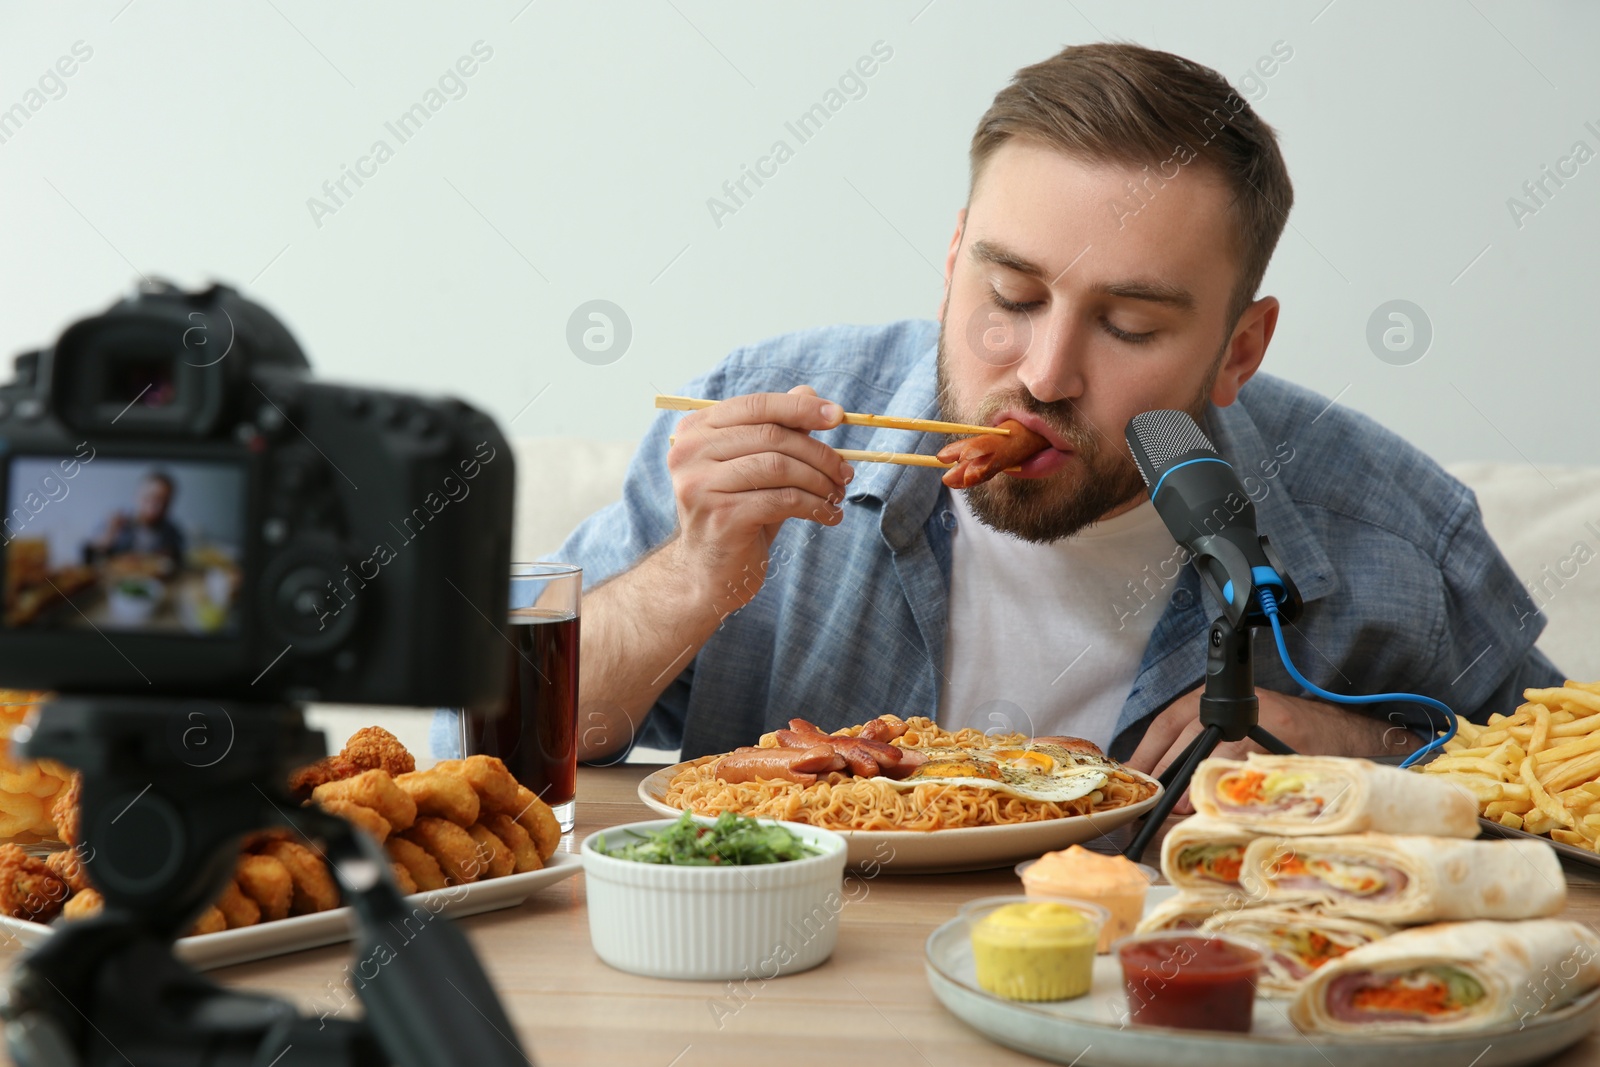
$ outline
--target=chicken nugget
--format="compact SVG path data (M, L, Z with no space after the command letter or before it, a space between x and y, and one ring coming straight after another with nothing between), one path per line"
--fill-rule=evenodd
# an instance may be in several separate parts
M270 842L262 847L261 852L278 860L288 869L293 885L293 897L290 909L290 914L305 914L330 910L339 905L339 893L333 878L321 856L297 842L283 840Z
M537 848L541 861L547 861L559 845L561 830L551 807L525 786L518 785L518 811L513 817L529 834Z
M417 885L411 876L407 867L397 861L392 861L391 866L399 893L403 896L410 896L418 891Z
M75 894L91 887L85 866L74 847L50 853L43 861Z
M44 861L30 855L14 843L0 845L0 912L13 918L46 924L58 915L71 892L67 884Z
M330 910L339 905L339 891L333 876L321 854L305 844L289 840L274 840L266 843L259 848L260 853L277 859L289 872L292 884L291 915L312 913Z
M528 832L508 815L500 813L491 813L482 817L481 822L502 841L511 852L514 860L514 873L523 873L540 869L544 866L541 857Z
M258 850L260 846L269 841L278 840L294 840L294 833L285 826L273 826L247 832L241 839L240 848L241 852L252 852Z
M415 824L403 834L405 838L420 846L436 859L450 884L469 883L477 880L484 871L486 864L478 858L478 844L464 828L446 819L420 815Z
M480 809L480 803L476 792L465 779L443 771L432 769L400 775L393 781L414 800L418 816L430 816L447 820L463 828L477 822ZM405 828L396 824L397 831Z
M293 879L287 867L272 855L245 854L240 856L236 865L235 878L242 891L260 906L262 921L271 921L287 917L293 900Z
M403 837L397 836L390 838L385 847L392 860L410 874L415 891L425 891L445 888L448 883L439 863L426 849Z
M51 818L55 825L58 838L70 847L78 845L80 826L80 812L79 807L82 784L82 773L73 773L67 785L57 793L52 803Z
M382 815L370 808L337 797L327 797L316 802L323 811L344 819L360 830L365 831L381 844L386 841L392 830L391 824Z
M198 918L185 936L195 936L220 932L227 929L227 921L219 908L213 905L207 908Z
M291 776L289 786L296 799L304 801L321 785L354 777L365 770L381 769L393 776L415 770L415 760L400 741L390 732L378 726L370 726L359 730L348 739L341 751L300 769Z
M63 905L62 916L70 921L88 918L100 913L104 907L104 900L99 891L91 887L74 893Z
M366 769L342 754L334 754L297 770L290 776L288 787L295 799L303 802L311 796L315 789L322 785L352 777Z
M372 769L343 780L322 784L312 793L312 800L320 805L326 800L342 800L371 809L384 818L395 832L411 826L417 814L417 806L408 792L397 784L397 780L382 769Z
M415 759L394 734L381 727L375 725L361 728L346 741L341 755L363 769L382 769L395 776L416 771Z
M515 869L516 863L514 855L508 845L482 823L478 823L468 828L468 832L479 846L477 855L478 861L483 868L482 878L498 878L511 874Z
M229 881L223 892L215 902L216 908L223 914L228 929L232 929L256 925L262 920L262 908L256 901L245 894L236 881Z
M520 808L517 799L518 782L499 758L477 754L461 760L445 760L435 764L433 770L451 774L465 779L479 797L481 809L514 815Z

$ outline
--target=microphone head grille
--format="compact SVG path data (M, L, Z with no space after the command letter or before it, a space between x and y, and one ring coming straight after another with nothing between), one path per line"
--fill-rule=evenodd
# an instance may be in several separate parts
M1193 418L1186 412L1174 410L1153 410L1136 415L1128 424L1125 435L1136 463L1147 485L1154 485L1166 470L1197 452L1217 454L1216 448Z

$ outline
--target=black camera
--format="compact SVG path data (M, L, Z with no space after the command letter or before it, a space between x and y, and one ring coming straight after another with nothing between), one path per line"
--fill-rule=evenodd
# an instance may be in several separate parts
M4 578L0 679L11 686L85 693L191 694L253 702L310 700L400 705L470 705L495 699L503 686L514 459L493 419L461 402L314 381L300 345L271 313L223 285L192 293L156 282L66 330L51 349L18 356L14 382L0 386L0 562Z

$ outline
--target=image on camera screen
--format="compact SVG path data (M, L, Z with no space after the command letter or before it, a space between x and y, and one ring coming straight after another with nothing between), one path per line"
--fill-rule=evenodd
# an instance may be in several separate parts
M3 535L5 543L5 625L12 628L110 630L171 634L224 635L238 628L244 537L246 471L231 463L93 457L85 463L71 457L22 456L11 461Z

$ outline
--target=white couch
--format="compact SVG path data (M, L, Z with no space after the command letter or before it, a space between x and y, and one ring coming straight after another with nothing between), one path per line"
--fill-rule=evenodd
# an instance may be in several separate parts
M1537 601L1550 620L1538 644L1570 678L1600 681L1600 468L1534 468L1525 463L1474 463L1453 465L1448 469L1477 493L1487 527L1524 583L1538 583ZM634 445L579 439L545 438L516 441L518 480L513 558L526 561L554 552L583 517L620 498L620 488ZM389 709L342 709L323 706L313 714L335 745L361 725L379 721L393 730L419 755L427 753L427 714Z

